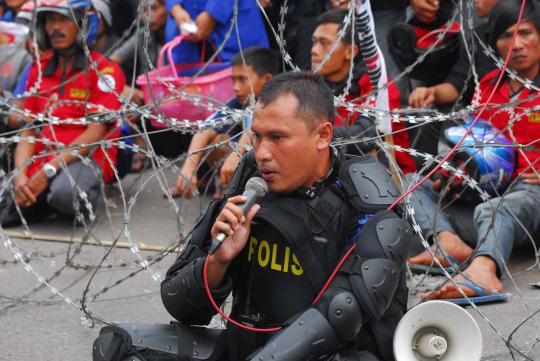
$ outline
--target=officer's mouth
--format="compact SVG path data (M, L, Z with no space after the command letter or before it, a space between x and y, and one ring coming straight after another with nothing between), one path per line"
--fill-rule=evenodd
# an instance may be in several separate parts
M274 180L278 175L278 173L271 170L272 169L265 168L261 168L260 170L262 177L265 181L270 182Z

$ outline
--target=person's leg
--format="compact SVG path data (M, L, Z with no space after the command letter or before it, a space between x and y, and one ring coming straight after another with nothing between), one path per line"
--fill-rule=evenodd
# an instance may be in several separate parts
M439 192L432 191L433 181L428 179L417 189L412 193L411 204L414 210L414 218L419 225L426 239L433 237L443 231L450 231L455 233L454 227L451 224L443 211L439 208L438 201L440 196ZM413 174L407 174L405 177L406 182L410 184L412 182ZM423 177L420 176L416 178L418 182Z
M480 204L475 208L474 221L478 234L478 243L475 252L475 256L488 256L496 262L499 275L504 273L505 265L508 261L514 247L529 241L527 233L534 234L540 225L540 218L537 213L540 205L540 186L526 184L520 181L505 195Z
M85 216L88 216L88 210L87 201L90 205L93 213L95 212L102 178L98 173L99 167L93 162L89 166L80 161L68 165L67 170L61 170L59 174L53 179L49 187L50 191L47 197L47 203L62 214L68 216L76 216L77 210ZM75 187L71 184L74 183Z
M422 231L425 238L434 240L434 249L442 249L443 252L461 262L467 259L471 254L473 250L461 239L445 213L440 208L439 203L440 193L432 191L433 181L427 180L414 192L411 198L411 203L414 210L414 216ZM416 256L409 259L409 263L414 264L429 265L433 263L432 255L426 250ZM449 263L442 254L439 258L443 266L448 266ZM412 175L407 175L406 179L409 184L412 180Z
M475 224L478 230L478 243L472 263L463 272L464 276L460 275L455 278L455 282L466 281L474 283L487 291L500 293L504 288L498 276L504 271L505 264L509 259L513 246L528 241L527 232L532 233L540 226L540 220L537 216L536 212L540 204L540 186L528 185L520 182L503 197L496 198L478 205L475 211ZM462 298L461 290L469 296L475 296L474 290L462 285L456 286L449 284L435 292L425 296L431 298Z

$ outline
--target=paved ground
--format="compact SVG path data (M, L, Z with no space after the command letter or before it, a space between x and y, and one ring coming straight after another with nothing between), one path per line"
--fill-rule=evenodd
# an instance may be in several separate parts
M6 247L0 247L0 260L6 261L0 268L0 329L2 349L0 359L14 361L90 360L92 343L102 325L92 325L78 308L67 303L47 288L39 285L38 275L50 280L50 284L79 306L84 295L86 308L94 317L111 322L150 322L167 323L170 318L161 305L158 285L149 271L140 271L140 261L128 248L115 248L108 254L109 246L116 238L121 246L128 245L123 225L125 220L131 239L143 249L147 247L165 248L176 242L181 234L185 235L208 199L199 199L189 202L176 200L172 203L164 197L156 176L150 172L146 172L138 179L131 175L122 184L126 202L124 206L118 185L108 191L108 209L111 215L111 222L102 218L89 236L91 242L101 242L102 246L79 245L68 241L78 241L85 235L82 228L73 229L64 221L54 220L33 225L29 228L35 238L54 239L55 242L23 239L23 228L10 229L12 243L28 257L31 268L11 263L15 259ZM525 250L516 254L510 265L514 278L503 281L510 299L508 303L480 306L480 312L468 309L478 322L482 331L485 360L513 360L504 342L510 335L514 346L527 352L529 359L540 360L539 331L540 290L529 288L529 283L540 281L538 266L526 271L521 271L534 263L533 251ZM152 271L163 275L175 257L172 253L156 264L151 265ZM159 253L155 251L141 251L140 255L150 261ZM434 278L423 279L423 285L432 285L440 280ZM129 199L136 195L132 210L127 213ZM419 302L414 290L411 294L411 306ZM164 177L170 182L175 178L169 171ZM176 215L173 204L178 205L180 218ZM96 272L94 266L101 262L102 268ZM421 280L417 277L410 280L411 284ZM515 354L517 360L526 359Z

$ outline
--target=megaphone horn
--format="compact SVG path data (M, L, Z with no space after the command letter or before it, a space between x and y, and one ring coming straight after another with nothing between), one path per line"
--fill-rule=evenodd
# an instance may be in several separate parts
M430 301L418 305L411 309L402 319L398 325L394 337L394 354L396 361L479 361L482 356L482 335L476 322L470 314L461 307L447 301Z

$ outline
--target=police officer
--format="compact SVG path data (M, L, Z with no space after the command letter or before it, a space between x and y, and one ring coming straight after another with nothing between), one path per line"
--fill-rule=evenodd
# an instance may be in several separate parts
M278 75L264 85L253 113L253 151L247 153L234 175L224 200L212 203L193 231L191 240L169 271L162 285L162 300L169 313L184 325L207 325L216 311L209 301L206 291L210 292L217 305L221 305L232 291L233 299L230 317L241 325L228 324L224 334L226 349L220 356L202 357L211 353L195 335L186 336L185 327L177 330L179 340L176 360L206 359L243 360L247 359L302 360L323 357L334 360L392 360L392 334L407 305L403 268L408 242L401 229L404 224L395 213L383 210L399 195L387 170L371 156L350 158L337 152L330 144L333 134L333 95L319 76L291 72ZM267 183L269 191L261 205L254 205L245 215L239 206L247 200L242 194L246 182L254 176L262 177ZM95 350L106 350L101 354L112 354L111 329L108 336L104 331L94 346L94 360L106 360ZM147 343L137 327L124 326L133 343L157 345L162 341ZM227 236L214 254L207 255L212 241L221 232ZM331 273L347 251L349 255L332 283L328 282ZM151 360L145 350L133 347L131 351L138 351L140 359ZM279 332L254 332L244 327L260 329L281 328Z

